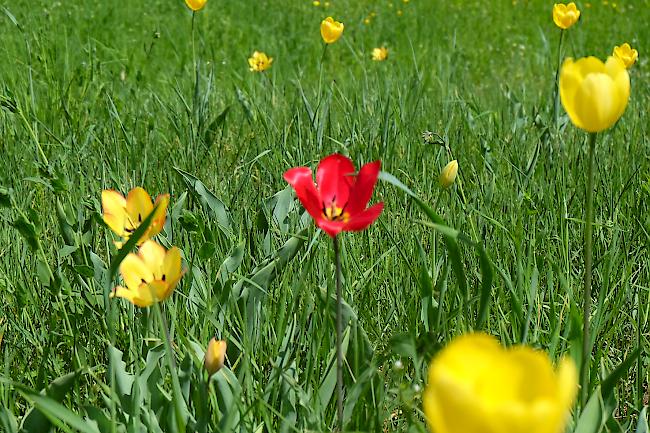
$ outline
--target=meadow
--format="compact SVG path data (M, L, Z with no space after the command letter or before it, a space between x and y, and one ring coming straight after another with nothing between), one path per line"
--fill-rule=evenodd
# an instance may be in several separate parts
M0 343L0 431L165 432L185 431L258 432L332 431L337 425L335 299L335 263L331 239L315 225L282 175L292 167L312 167L332 152L349 156L357 166L380 159L382 173L369 203L384 202L383 214L365 231L340 235L344 330L344 431L428 432L422 405L429 361L456 336L481 329L507 346L523 344L545 351L555 363L565 356L582 363L585 202L588 138L560 108L554 119L555 78L559 59L593 55L605 61L616 45L628 42L639 51L639 61L629 69L631 92L626 111L612 128L598 134L595 151L593 282L588 386L572 408L566 432L648 432L650 338L650 135L649 108L650 0L578 2L580 20L564 33L563 53L558 53L560 33L552 18L553 2L530 0L332 0L316 5L306 0L211 1L193 15L183 1L17 1L0 4ZM181 250L185 273L170 298L148 309L108 295L120 281L117 238L102 220L102 189L124 193L141 186L153 196L170 194L167 217L157 242ZM209 341L214 336L228 342L225 366L209 379L202 360ZM318 26L328 15L346 24L341 38L325 50ZM459 162L458 176L449 188L439 186L440 171L453 158ZM274 59L265 72L249 71L248 57L261 50ZM387 46L387 60L372 61L372 49Z

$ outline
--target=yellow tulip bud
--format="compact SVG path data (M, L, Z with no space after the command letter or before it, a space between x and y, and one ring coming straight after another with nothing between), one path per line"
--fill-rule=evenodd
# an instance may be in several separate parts
M255 51L252 55L248 60L249 65L250 67L250 71L258 72L262 72L270 68L273 62L273 58L269 57L263 52Z
M216 338L212 338L209 343L207 349L205 353L204 362L204 367L208 372L210 376L214 375L218 371L224 366L227 345L226 341L222 340L217 340Z
M326 19L322 21L320 27L321 35L325 43L331 44L337 41L341 36L344 30L344 24L340 22L336 21L331 17L327 17Z
M458 164L457 160L453 160L447 164L443 169L440 175L439 180L440 185L444 188L450 187L454 182L457 176L458 170Z
M185 0L186 5L193 11L198 11L202 9L205 5L207 2L207 0Z
M494 337L481 333L459 336L433 358L428 371L428 380L423 397L423 408L431 431L438 433L482 433L493 432L516 433L556 433L563 432L577 389L577 370L571 359L563 359L555 370L547 354L525 346L503 348Z
M624 44L620 46L616 46L613 51L613 56L621 60L628 69L635 64L638 58L638 51L632 48L628 43L624 43Z
M588 132L599 132L609 128L615 124L625 111L630 95L630 82L629 75L622 61L614 57L609 57L606 63L594 57L587 57L575 61L570 58L563 63L560 73L559 84L560 96L562 104L574 125Z
M554 5L553 10L553 18L554 22L559 28L563 29L567 29L574 25L578 20L580 16L580 12L573 1L567 5L560 3Z
M387 59L388 57L388 49L385 47L381 47L377 48L374 48L372 52L372 59L375 61L383 61Z

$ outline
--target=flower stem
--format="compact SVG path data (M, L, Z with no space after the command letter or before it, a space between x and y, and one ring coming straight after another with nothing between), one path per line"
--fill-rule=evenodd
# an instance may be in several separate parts
M343 431L343 365L342 342L342 335L343 331L342 320L342 304L341 281L341 270L340 253L338 241L338 237L334 237L333 240L335 260L336 276L336 294L337 298L336 309L336 332L337 366L337 414L339 431Z
M559 125L559 107L560 103L559 92L559 74L561 66L565 30L561 28L559 41L558 46L558 50L557 65L554 86L554 110L553 114L554 126L557 132Z
M587 173L586 207L585 212L584 247L584 263L585 261L583 312L583 340L581 374L581 396L582 406L584 407L587 401L588 396L589 374L589 369L591 353L590 330L590 319L592 299L591 296L592 274L593 213L594 170L596 133L591 133L589 137L589 149Z
M172 348L172 343L167 324L162 313L158 302L154 302L154 311L160 326L163 331L166 356L171 375L172 380L174 407L176 420L176 424L178 432L184 433L186 428L183 405L184 399L182 393L174 359Z

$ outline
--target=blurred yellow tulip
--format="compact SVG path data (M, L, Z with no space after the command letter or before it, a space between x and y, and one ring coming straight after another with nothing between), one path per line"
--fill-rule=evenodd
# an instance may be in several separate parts
M439 180L440 185L444 188L450 187L454 182L457 176L459 166L457 160L452 160L444 167L440 175Z
M111 293L111 297L120 297L126 299L133 304L139 307L147 307L156 302L163 301L169 297L183 275L180 251L176 246L168 250L151 240L147 240L140 248L137 254L129 253L120 264L120 272L127 288L119 286Z
M185 0L186 5L192 10L194 11L198 11L202 9L205 5L207 2L207 0Z
M387 59L388 57L388 49L385 47L377 47L379 48L374 48L372 52L372 59L375 61L383 61Z
M154 208L154 204L148 193L142 187L136 187L127 194L126 198L118 192L113 190L106 190L102 191L102 198L103 218L105 222L115 233L126 241L139 226L143 220L147 218ZM166 216L166 211L169 201L169 195L165 194L157 197L155 205L157 205L156 212L148 229L138 243L138 245L158 234L162 229L164 225ZM119 247L123 244L119 242L115 244Z
M337 41L341 36L344 30L344 24L340 22L336 21L331 17L327 17L326 19L322 21L320 27L321 35L325 43L331 44Z
M250 67L250 71L258 72L262 72L270 68L273 62L273 58L269 57L263 52L255 51L252 55L248 60L249 65Z
M553 10L553 18L554 22L559 28L563 29L567 29L574 25L578 20L580 16L580 12L573 1L567 5L562 3L558 3L554 5Z
M625 111L630 95L630 82L629 75L623 62L617 58L610 56L606 63L594 57L587 57L575 61L570 58L565 60L560 71L559 85L561 102L574 125L588 132L599 132L609 128L615 124Z
M423 398L424 411L431 430L436 433L558 433L563 432L577 389L577 370L571 359L563 359L555 370L547 354L525 346L503 348L494 337L481 333L458 336L432 359L428 372L428 379Z
M620 46L616 46L613 51L613 56L621 60L628 69L635 64L638 58L638 51L630 46L629 43L625 43Z
M212 338L209 343L204 358L204 367L208 372L209 376L212 376L224 366L227 347L226 341L222 340L217 340L216 338Z

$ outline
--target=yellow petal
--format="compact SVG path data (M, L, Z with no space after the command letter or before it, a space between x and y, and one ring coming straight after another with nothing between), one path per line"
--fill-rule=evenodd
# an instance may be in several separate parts
M150 214L153 209L153 204L150 196L142 187L136 187L129 192L126 198L126 209L129 217L134 226L135 227L139 226L142 221Z
M207 0L185 0L186 5L192 10L194 11L198 11L202 9L205 5Z
M154 215L153 220L150 226L147 237L152 237L160 233L164 226L166 218L166 214L169 202L169 194L164 194L157 197L155 204L157 207Z
M607 74L601 73L591 73L582 82L575 96L575 114L579 119L582 129L591 132L600 132L612 126L618 118L615 115L619 109L619 102L613 80Z
M102 193L102 202L103 218L107 225L119 236L124 236L124 229L127 216L126 209L126 199L118 192L111 190L104 190Z
M136 291L131 290L121 287L117 287L114 292L111 293L111 297L119 297L127 300L133 304L137 306L142 308L147 307L153 304L153 300L149 294L148 295L148 290L142 291L139 287ZM147 286L143 284L143 286Z
M148 240L143 243L138 252L138 255L154 277L148 281L161 278L163 264L166 254L166 249L154 241Z
M162 263L162 272L165 280L170 282L178 279L181 275L181 256L180 251L177 247L173 247L167 251L167 252Z
M153 281L154 277L153 273L150 269L140 257L130 252L124 259L120 265L120 272L129 290L137 291L141 284Z

